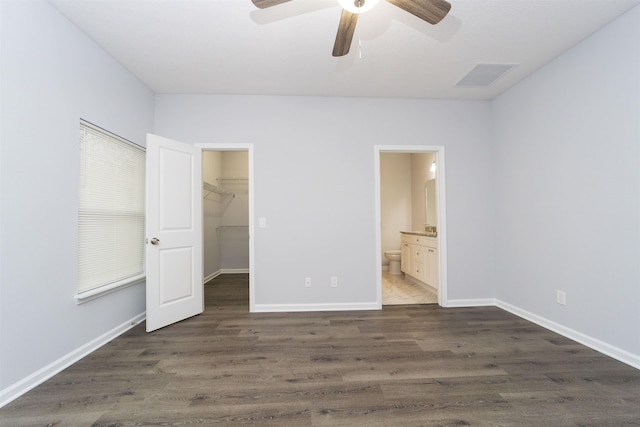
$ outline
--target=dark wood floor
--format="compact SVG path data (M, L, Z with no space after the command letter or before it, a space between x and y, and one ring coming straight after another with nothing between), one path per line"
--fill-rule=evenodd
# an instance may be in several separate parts
M206 313L147 335L142 324L138 326L0 410L1 426L164 426L205 425L326 426L640 426L640 371L496 308L441 309L437 305L387 306L382 311L257 314L248 314L248 276L230 275L216 278L206 286Z

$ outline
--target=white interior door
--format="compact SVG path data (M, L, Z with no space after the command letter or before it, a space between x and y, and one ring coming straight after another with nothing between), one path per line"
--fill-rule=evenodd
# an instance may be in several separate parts
M146 309L146 330L149 332L198 314L204 310L203 287L202 234L202 170L201 149L195 146L148 134L146 152Z

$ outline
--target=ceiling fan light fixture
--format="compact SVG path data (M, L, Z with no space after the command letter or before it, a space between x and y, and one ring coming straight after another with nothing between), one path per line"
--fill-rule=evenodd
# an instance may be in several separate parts
M342 8L352 13L357 13L357 14L366 12L372 9L380 0L338 0L338 2Z

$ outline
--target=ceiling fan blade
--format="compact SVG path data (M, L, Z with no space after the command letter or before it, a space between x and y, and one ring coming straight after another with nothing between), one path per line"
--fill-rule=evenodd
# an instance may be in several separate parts
M390 3L410 13L431 24L436 24L442 20L449 12L451 8L451 4L444 0L386 0Z
M344 9L343 9L335 41L332 55L335 57L339 57L348 54L354 33L358 17L358 13L352 13Z
M258 8L262 9L278 5L292 0L252 0L252 3Z

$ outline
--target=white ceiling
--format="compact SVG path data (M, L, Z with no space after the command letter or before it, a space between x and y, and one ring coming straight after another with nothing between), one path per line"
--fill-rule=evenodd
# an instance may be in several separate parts
M52 0L52 4L156 93L252 94L473 99L491 99L523 78L637 4L640 0L453 0L450 14L435 27L384 1L359 18L351 51L346 57L334 58L331 54L341 11L336 0L296 0L266 9L258 9L248 0ZM488 88L461 88L454 85L478 63L504 63L519 64Z

